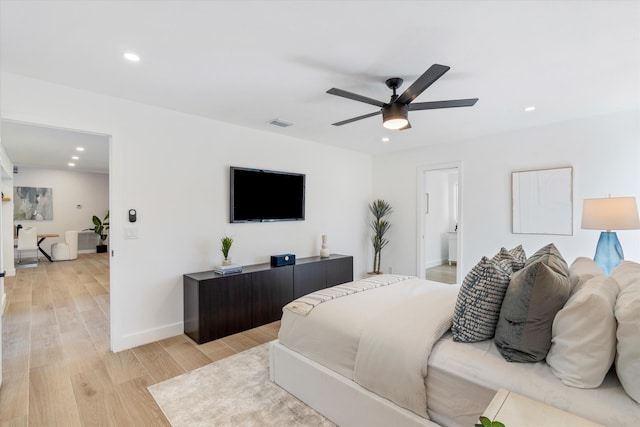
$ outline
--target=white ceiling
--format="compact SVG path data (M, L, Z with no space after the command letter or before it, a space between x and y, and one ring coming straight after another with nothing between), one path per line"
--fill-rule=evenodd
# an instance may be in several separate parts
M535 126L640 107L640 1L628 1L134 1L28 1L0 0L0 50L1 70L253 128L369 153L379 153L468 139ZM410 112L411 130L385 131L378 116L336 128L331 123L375 111L376 107L324 93L333 86L387 102L391 93L383 81L394 76L405 78L404 89L434 63L448 65L452 69L417 98L416 102L479 97L475 107ZM133 51L142 57L138 64L123 60L124 51ZM283 129L265 123L276 118L296 124ZM10 155L14 145L3 127L2 141ZM525 106L536 105L535 112L524 113ZM380 140L386 136L392 140L385 144Z

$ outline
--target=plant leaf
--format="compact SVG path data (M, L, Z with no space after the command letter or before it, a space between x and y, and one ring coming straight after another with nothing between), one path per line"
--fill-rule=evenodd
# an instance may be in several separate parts
M505 425L501 422L497 421L493 421L491 424L491 427L505 427Z
M479 420L483 427L492 427L492 423L490 419L486 417L482 416L479 419Z

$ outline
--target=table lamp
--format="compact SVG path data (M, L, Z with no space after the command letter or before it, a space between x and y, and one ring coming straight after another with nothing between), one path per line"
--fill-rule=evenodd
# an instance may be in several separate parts
M640 222L635 197L611 197L595 199L585 199L583 204L581 229L607 230L601 232L595 253L594 260L607 275L624 259L623 251L615 231L611 230L625 230L640 229Z

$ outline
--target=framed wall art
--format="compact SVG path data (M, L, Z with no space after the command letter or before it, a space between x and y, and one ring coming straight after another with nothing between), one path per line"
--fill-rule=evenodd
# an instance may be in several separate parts
M512 233L517 234L540 234L573 235L573 220L572 167L512 172Z

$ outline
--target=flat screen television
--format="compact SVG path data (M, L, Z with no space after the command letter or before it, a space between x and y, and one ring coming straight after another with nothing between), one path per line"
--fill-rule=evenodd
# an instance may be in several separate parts
M305 219L305 174L237 167L231 166L230 171L230 223L249 222L300 221Z

